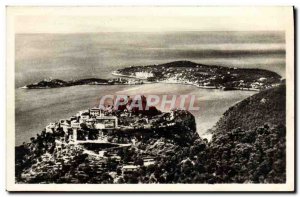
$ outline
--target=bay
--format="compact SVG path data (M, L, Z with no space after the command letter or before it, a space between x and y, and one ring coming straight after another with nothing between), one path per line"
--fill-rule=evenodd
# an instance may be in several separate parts
M197 131L200 136L204 136L207 130L211 128L228 108L238 102L254 94L256 92L244 91L223 91L211 89L203 89L188 85L174 84L166 84L157 83L153 84L149 84L129 86L127 85L100 86L89 85L50 89L16 89L16 111L15 109L16 121L16 145L21 145L24 141L28 142L30 138L41 132L48 123L57 121L61 119L69 118L70 116L75 115L77 111L94 107L99 105L99 97L106 95L115 95L119 94L126 95L135 95L140 94L147 95L151 94L160 95L194 95L196 99L195 104L199 109L190 112L196 117ZM160 109L160 105L156 107Z

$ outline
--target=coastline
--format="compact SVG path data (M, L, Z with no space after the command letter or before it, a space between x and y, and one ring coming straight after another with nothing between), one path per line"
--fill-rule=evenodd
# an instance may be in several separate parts
M16 89L49 89L64 88L72 87L77 86L107 86L122 85L126 86L131 85L143 85L141 84L129 84L125 83L121 84L108 84L105 83L101 84L85 84L71 85L67 86L53 87L37 87L31 88L26 85L18 88ZM144 84L146 84L145 82Z
M36 91L32 91L18 88L16 96L17 100L17 110L16 112L18 120L16 125L16 129L18 134L17 144L22 144L24 138L29 139L28 136L34 136L42 130L48 123L71 116L79 110L93 107L99 96L109 94L112 92L131 95L135 92L142 92L147 86L147 93L154 94L187 94L186 89L190 92L195 92L196 96L203 99L199 100L199 105L212 111L205 115L197 111L192 112L197 118L197 130L200 135L209 129L228 108L237 102L238 102L255 93L252 91L241 91L241 93L234 91L216 91L221 95L228 95L231 99L224 101L226 102L221 105L215 102L223 97L206 100L206 97L210 96L213 90L211 90L204 88L199 89L195 86L188 86L181 84L166 84L152 83L150 84L146 84L134 86L117 85L105 86L94 86L87 85L83 87L75 86L64 88L59 88L37 89ZM45 108L50 108L55 113L45 113ZM64 98L64 102L60 103L61 98ZM25 123L30 120L31 124ZM129 87L135 88L132 91ZM48 104L44 104L46 100ZM38 119L34 117L41 117Z
M142 81L145 83L150 83L148 84L155 83L171 84L175 84L188 85L194 86L198 88L205 89L217 89L222 90L222 89L211 86L201 86L197 84L192 83L185 83L178 81L171 82L165 81L155 81L157 82ZM121 74L116 72L117 71L113 71L112 74L112 75L122 77L138 79L143 80L147 80L134 76ZM246 91L253 91L257 92L261 91L259 89L249 88L246 89L242 88L233 88L235 89L227 90L223 90L226 91L233 91L237 90Z

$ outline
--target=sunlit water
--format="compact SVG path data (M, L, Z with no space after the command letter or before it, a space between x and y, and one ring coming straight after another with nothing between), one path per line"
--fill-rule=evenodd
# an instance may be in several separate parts
M199 110L195 111L191 111L196 118L197 127L197 131L200 135L204 135L207 130L213 126L224 112L231 106L237 102L242 100L255 93L256 92L244 91L225 91L205 89L201 89L191 86L176 84L161 84L149 84L133 86L120 85L108 86L77 86L62 88L37 90L33 89L16 89L16 144L18 145L25 141L29 141L30 137L34 136L41 131L48 123L52 122L75 115L77 111L97 106L100 96L115 94L123 94L128 95L143 94L147 95L151 94L164 95L188 95L194 95L197 99L194 105L199 107Z

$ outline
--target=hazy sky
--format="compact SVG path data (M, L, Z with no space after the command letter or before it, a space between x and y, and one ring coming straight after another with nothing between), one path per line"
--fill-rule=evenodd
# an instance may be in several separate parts
M85 8L75 7L71 8L55 7L42 8L36 7L30 7L23 9L17 7L13 7L7 11L13 13L15 22L15 33L75 33L98 32L151 32L174 31L276 31L285 29L287 16L285 12L292 8L284 7L233 7L229 8L219 7L152 7L145 8L135 7L93 7Z

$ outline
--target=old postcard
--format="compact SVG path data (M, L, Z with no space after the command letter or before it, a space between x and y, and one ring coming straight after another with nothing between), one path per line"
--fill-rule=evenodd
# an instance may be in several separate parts
M13 7L7 6L7 191L167 191L171 192L180 191L190 192L201 191L294 191L294 142L295 138L294 117L294 34L293 7L77 7Z

